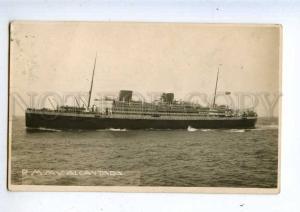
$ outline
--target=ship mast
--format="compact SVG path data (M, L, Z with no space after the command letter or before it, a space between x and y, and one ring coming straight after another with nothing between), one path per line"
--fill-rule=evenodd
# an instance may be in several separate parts
M91 107L90 106L90 103L92 91L94 78L94 74L95 70L97 57L97 52L96 54L94 64L92 76L91 84L89 92L89 95L87 108Z
M219 72L221 64L219 64L218 69L216 81L214 94L213 103L213 108L215 108L215 104L216 96L217 88L218 84Z

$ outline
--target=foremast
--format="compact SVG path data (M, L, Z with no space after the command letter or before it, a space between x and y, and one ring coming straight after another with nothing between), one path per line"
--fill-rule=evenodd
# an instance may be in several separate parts
M90 89L89 92L88 102L87 109L91 108L90 107L91 96L92 94L93 84L95 71L97 58L97 52L96 54L94 64L92 76Z
M216 82L215 86L214 95L213 101L212 108L215 108L215 103L217 90L218 84L219 75L220 67L221 64L219 64L217 74Z

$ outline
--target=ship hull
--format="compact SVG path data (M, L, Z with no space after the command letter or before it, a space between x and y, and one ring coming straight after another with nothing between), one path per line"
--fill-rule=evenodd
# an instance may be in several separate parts
M227 128L235 129L242 128L255 128L256 118L252 117L252 118L224 118L216 119L218 118L207 119L173 119L139 118L131 118L103 117L99 117L92 115L77 115L46 113L26 112L26 128L38 128L61 129L84 129L88 130L99 129L107 129L111 128L120 129L185 129L189 127L206 129Z

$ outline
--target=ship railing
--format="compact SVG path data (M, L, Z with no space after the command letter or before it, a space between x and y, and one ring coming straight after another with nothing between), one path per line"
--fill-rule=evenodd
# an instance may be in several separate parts
M183 116L185 115L179 116L163 116L165 115L159 116L152 116L138 115L120 114L113 114L111 115L96 115L96 117L114 118L125 119L142 119L149 120L147 119L160 120L230 120L241 119L241 117L227 117L207 116Z
M54 109L43 108L39 109L33 108L28 108L25 110L30 111L39 112L44 113L42 112L53 113L68 113L85 114L96 114L96 112L95 111L91 111L77 110L68 110L60 109L56 109L52 110Z
M142 119L155 119L182 120L187 120L185 119L194 120L211 120L218 119L227 120L239 119L243 116L238 115L228 116L214 116L206 114L205 115L197 114L185 114L183 113L174 115L174 114L168 115L170 114L160 113L159 117L158 115L153 115L153 113L144 115L146 114L139 113L141 114L119 113L115 113L109 114L90 112L78 112L74 114L74 112L66 111L53 110L47 109L48 110L38 109L29 108L26 110L41 114L50 113L57 115L79 116L84 116L88 115L92 117L97 117L118 118L122 118L127 119L125 118ZM255 119L258 117L256 116L247 116L246 119Z
M213 115L208 113L202 112L164 112L144 111L129 111L113 110L112 113L115 114L134 115L147 115L151 116L155 115L166 116L211 116ZM75 110L64 110L60 109L56 110L44 108L41 109L29 108L26 110L31 111L43 112L52 113L67 113L86 114L102 114L102 112L91 111ZM212 114L215 115L225 115L223 114Z
M171 112L166 112L158 111L160 112L148 111L127 111L117 110L113 110L112 113L115 114L122 114L145 115L149 115L154 116L158 115L171 116L177 116L177 115L181 116L185 115L186 116L232 116L231 114L221 113L215 113L194 111L182 112L173 111Z

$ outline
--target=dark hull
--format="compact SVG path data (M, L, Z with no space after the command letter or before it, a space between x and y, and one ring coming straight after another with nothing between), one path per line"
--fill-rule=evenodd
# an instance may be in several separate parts
M62 129L107 129L111 128L122 129L185 129L189 127L198 128L206 128L210 129L223 128L230 128L234 129L243 128L255 128L256 118L246 119L248 118L233 119L213 120L169 120L147 119L112 118L104 117L81 117L71 116L57 115L34 113L26 113L26 127L31 128L39 128Z

